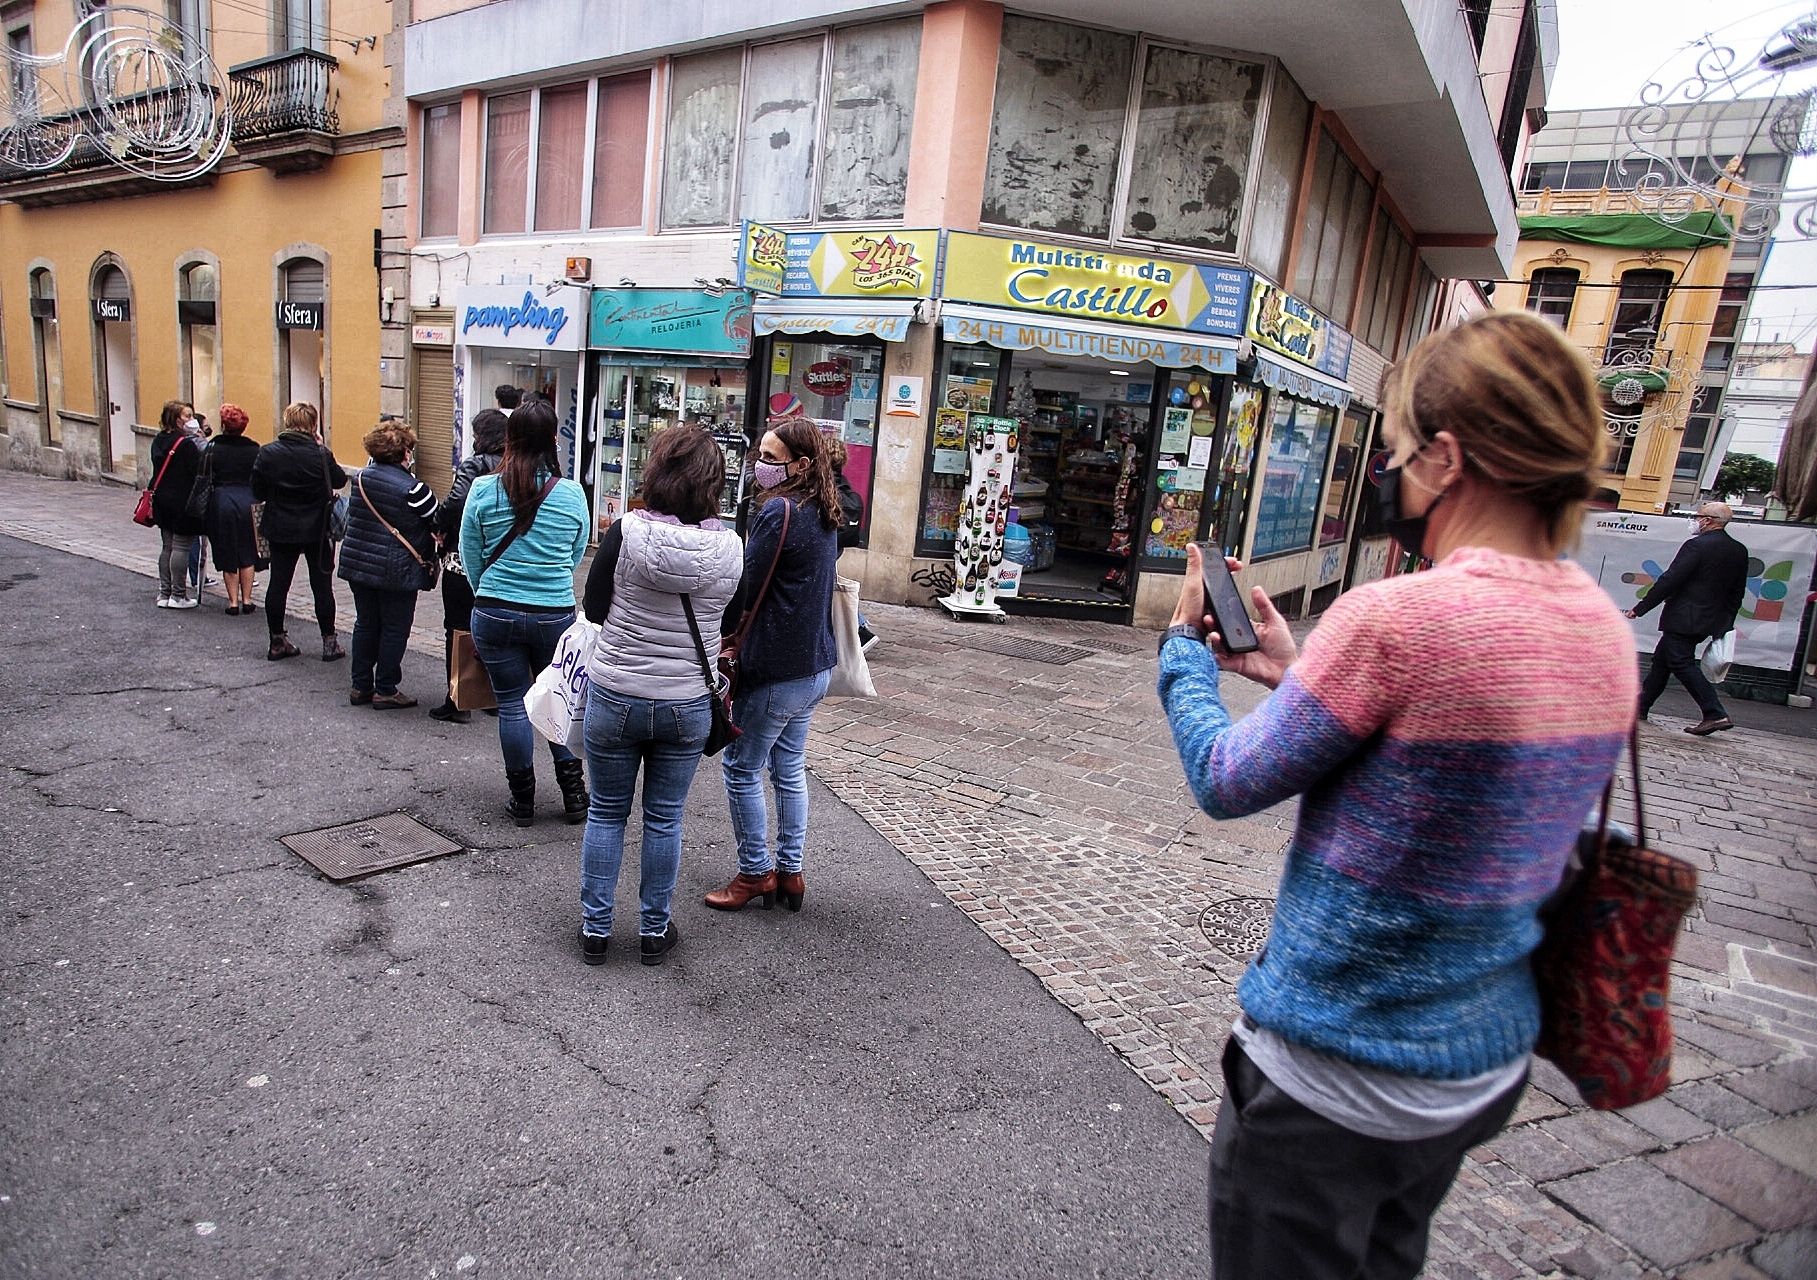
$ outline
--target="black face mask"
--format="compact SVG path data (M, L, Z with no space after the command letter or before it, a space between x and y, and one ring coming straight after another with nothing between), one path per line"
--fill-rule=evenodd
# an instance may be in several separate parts
M1376 488L1375 501L1384 530L1401 546L1423 557L1427 555L1424 545L1432 513L1450 490L1441 490L1424 513L1416 516L1403 513L1400 498L1400 482L1404 467L1396 466L1385 470Z

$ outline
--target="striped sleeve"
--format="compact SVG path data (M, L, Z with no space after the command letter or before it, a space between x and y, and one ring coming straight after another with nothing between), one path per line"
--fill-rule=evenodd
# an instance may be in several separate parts
M419 480L406 495L405 501L410 510L426 522L432 520L438 504L434 494L427 484Z

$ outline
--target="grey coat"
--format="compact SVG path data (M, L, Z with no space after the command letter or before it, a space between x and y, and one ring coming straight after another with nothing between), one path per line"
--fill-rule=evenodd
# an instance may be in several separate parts
M611 602L589 665L589 680L624 696L666 701L687 701L706 692L679 593L689 592L711 661L716 653L720 622L744 568L742 544L736 534L650 520L633 511L621 520L624 543L614 575Z

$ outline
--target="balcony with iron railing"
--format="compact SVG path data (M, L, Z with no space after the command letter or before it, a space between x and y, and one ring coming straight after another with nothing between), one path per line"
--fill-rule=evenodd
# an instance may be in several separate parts
M186 83L106 99L103 105L85 105L53 113L19 110L0 121L0 196L31 208L142 194L176 185L206 185L214 180L213 164L203 159L223 149L217 123L210 123L218 105L218 92L208 84Z
M332 157L339 128L338 110L337 59L314 49L295 49L233 66L228 72L231 88L232 134L239 156L279 174L320 169Z

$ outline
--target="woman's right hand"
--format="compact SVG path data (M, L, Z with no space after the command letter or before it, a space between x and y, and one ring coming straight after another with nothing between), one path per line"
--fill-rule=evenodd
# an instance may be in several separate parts
M1254 616L1253 625L1260 645L1256 650L1236 655L1225 648L1216 630L1209 633L1208 642L1219 666L1272 689L1278 687L1287 670L1297 658L1297 648L1287 622L1275 607L1263 587L1254 586L1250 592ZM1233 559L1230 563L1234 573L1241 565Z

